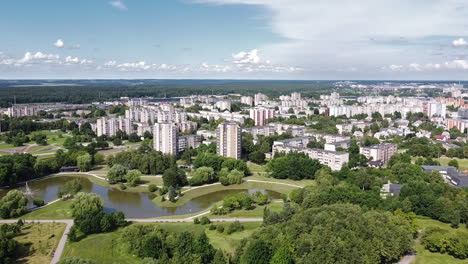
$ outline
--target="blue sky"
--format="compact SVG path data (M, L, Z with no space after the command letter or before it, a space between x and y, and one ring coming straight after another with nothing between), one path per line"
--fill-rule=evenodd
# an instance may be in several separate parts
M468 5L465 0L354 0L102 0L64 1L60 0L17 0L0 2L0 78L230 78L259 79L468 79Z

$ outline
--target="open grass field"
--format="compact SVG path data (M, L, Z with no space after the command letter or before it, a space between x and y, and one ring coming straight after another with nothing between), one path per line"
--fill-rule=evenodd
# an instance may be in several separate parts
M236 232L228 236L226 233L220 233L215 230L207 230L205 231L209 239L212 246L217 249L221 249L226 252L230 253L234 253L235 249L240 246L242 239L249 237L253 233L261 227L262 223L260 222L253 222L249 223L242 223L245 229L241 232ZM229 223L222 223L226 228Z
M298 187L289 186L285 185L268 183L258 182L244 182L238 185L234 185L224 186L220 184L204 186L201 186L190 189L186 192L182 194L184 195L175 202L166 201L164 202L161 201L160 197L155 198L153 201L155 203L159 206L168 207L177 207L182 205L194 198L216 192L227 190L237 190L258 189L262 189L274 191L287 194L294 190L298 188Z
M222 219L223 218L263 218L263 214L265 206L266 207L268 207L270 211L276 212L280 212L283 208L284 204L281 200L281 202L273 202L264 206L255 205L255 208L250 210L235 210L225 215L211 215L213 214L206 215L210 218Z
M21 217L22 219L33 220L53 220L70 219L72 218L70 205L73 201L69 200L67 201L59 201L49 205L37 210L30 212L26 214Z
M248 161L247 164L247 166L252 173L266 172L266 168L265 168L266 166L265 165L261 165Z
M256 180L272 182L290 184L295 185L303 187L310 185L315 185L315 181L313 180L304 179L304 180L297 181L286 179L276 179L271 177L267 177L263 175L257 175L250 176L243 178L246 180Z
M141 260L124 252L119 243L120 231L115 232L91 235L78 242L67 242L62 257L62 259L66 257L79 257L93 260L97 263L104 264L112 264L116 263L127 264L137 264L141 263Z
M110 233L91 235L78 242L68 243L65 248L64 253L62 258L75 256L94 260L96 262L102 264L111 264L118 263L126 264L141 263L141 260L124 252L119 241L121 230ZM228 252L232 253L239 244L242 239L250 235L261 226L261 223L242 223L246 229L241 232L234 233L230 235L208 230L209 225L196 225L192 223L145 223L141 225L156 225L169 232L181 232L185 231L197 234L205 232L209 238L212 245L217 249L222 249ZM224 226L229 223L223 223Z
M423 245L419 242L417 242L415 247L416 251L416 260L411 264L468 264L468 259L462 260L453 257L447 254L433 253L425 249ZM447 224L434 220L427 218L422 217L418 217L417 221L418 229L425 230L430 227L438 227L447 230L451 232L461 232L465 233L468 239L468 229L462 226L460 228L456 229L451 228L449 224Z
M468 159L463 159L453 158L454 159L458 161L459 167L460 170L463 171L468 170ZM449 161L453 159L452 158L443 158L439 158L438 160L442 166L447 166Z
M21 229L21 235L14 239L20 243L16 256L18 257L14 262L16 263L40 264L49 263L52 259L52 253L56 248L66 226L64 223L35 223L33 224L25 224Z

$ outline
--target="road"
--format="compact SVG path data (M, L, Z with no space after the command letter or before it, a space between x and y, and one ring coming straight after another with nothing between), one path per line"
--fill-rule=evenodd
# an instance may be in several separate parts
M54 264L58 263L63 253L64 248L67 241L68 235L70 229L73 225L73 220L24 220L25 223L65 223L66 225L65 231L60 239L51 262L49 263ZM19 220L0 220L0 224L10 224L15 223Z
M127 221L142 223L192 223L194 217L189 217L191 218L175 219L127 219ZM218 219L214 218L213 219L209 219L213 222L233 222L237 221L242 222L262 222L264 218L222 218Z

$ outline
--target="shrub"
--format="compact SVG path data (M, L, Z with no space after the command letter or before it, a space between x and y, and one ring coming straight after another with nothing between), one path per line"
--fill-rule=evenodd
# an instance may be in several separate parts
M120 185L119 183L119 188L122 190L126 190L127 188L127 186L125 184L121 183Z
M200 221L198 217L194 218L194 222L193 220L194 224L200 224Z
M218 224L216 228L217 232L222 233L224 232L224 226L222 224Z
M45 205L45 203L43 199L38 198L34 198L33 203L36 207L40 207Z
M209 227L209 230L216 230L217 226L215 224L211 224Z
M154 184L150 184L148 187L148 191L150 192L154 192L158 190L158 187Z
M238 221L236 221L229 224L226 231L228 235L229 235L235 232L243 231L244 230L244 226Z
M211 223L211 221L208 217L204 216L203 216L200 221L200 222L202 225L206 225Z

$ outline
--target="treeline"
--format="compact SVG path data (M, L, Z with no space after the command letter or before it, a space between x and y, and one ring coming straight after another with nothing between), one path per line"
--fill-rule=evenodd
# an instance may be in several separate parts
M406 217L396 214L371 210L363 210L358 205L342 204L333 204L301 210L297 213L284 218L275 224L268 224L248 238L241 241L240 246L232 256L232 263L345 263L390 263L395 262L412 249L414 231L416 231Z
M209 240L204 231L197 235L187 232L168 232L160 228L156 225L146 225L137 224L126 227L123 231L120 238L127 253L145 259L142 263L226 263L223 252L215 250L209 242Z
M202 95L223 95L232 93L253 95L261 91L267 95L276 97L285 94L289 94L293 92L302 92L304 96L318 96L328 90L333 88L333 84L302 81L248 81L238 82L222 81L222 83L192 84L175 84L165 83L150 85L134 85L124 86L120 85L98 86L41 86L37 87L33 86L23 87L4 87L0 88L0 104L4 107L10 105L13 101L13 94L16 98L16 102L21 104L30 103L46 103L59 102L76 104L115 99L122 97L143 97L150 96L159 98L187 96L195 94Z

